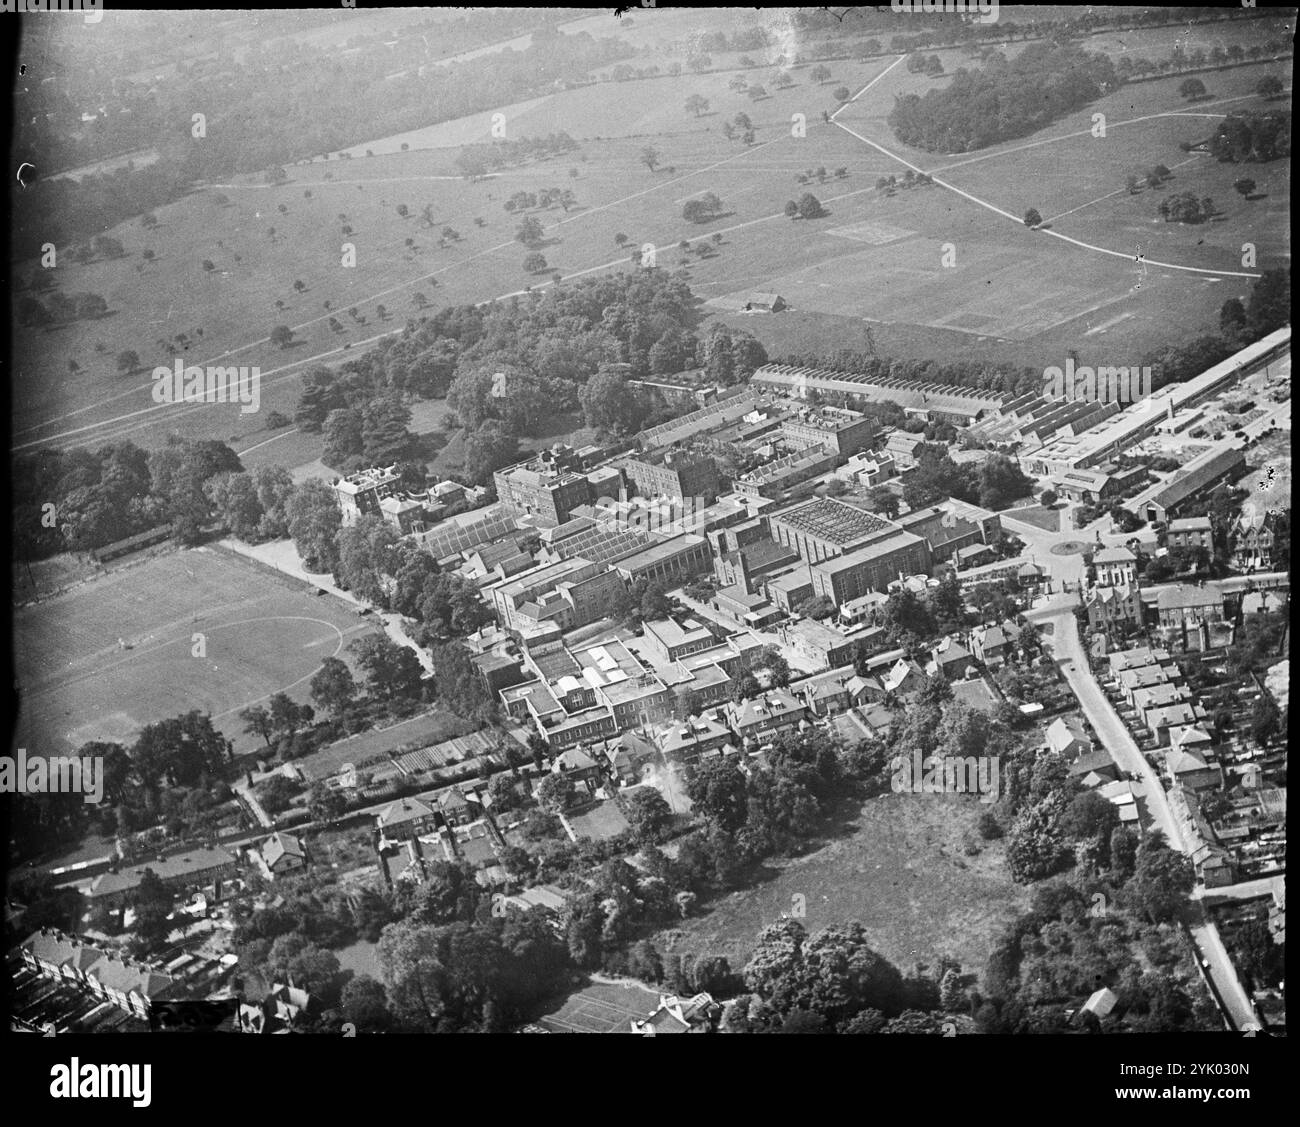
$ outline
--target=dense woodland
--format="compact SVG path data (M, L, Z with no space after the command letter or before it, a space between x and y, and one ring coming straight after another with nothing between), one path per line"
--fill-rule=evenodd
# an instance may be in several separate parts
M947 153L967 152L1024 136L1084 106L1117 85L1114 65L1107 55L1090 53L1071 45L1035 41L1009 60L996 52L982 70L959 69L948 84L921 95L909 94L897 98L887 121L902 143L929 151Z

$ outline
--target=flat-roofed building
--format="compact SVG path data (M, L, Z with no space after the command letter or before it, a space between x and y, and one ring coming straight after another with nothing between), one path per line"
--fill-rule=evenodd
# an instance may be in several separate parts
M887 534L850 553L809 566L814 593L831 599L837 606L872 591L885 590L890 582L903 574L927 573L932 563L928 542L915 534L891 529Z
M870 448L876 433L875 420L859 412L842 408L823 406L801 408L794 416L786 419L780 425L780 432L787 445L797 448L820 447L845 459Z
M645 620L644 627L644 645L653 658L665 663L677 661L682 657L715 647L718 640L703 624L694 619L688 619L680 624L672 619Z
M576 463L572 456L562 451L555 453L544 451L539 455L524 462L496 471L493 476L498 498L512 516L540 527L556 527L569 521L574 509L593 500L593 487L587 476L573 467Z
M577 557L532 569L484 588L484 597L490 600L501 626L526 638L555 635L595 621L603 615L613 594L623 582L618 574L607 570L605 565Z
M617 560L613 565L615 570L629 585L642 578L658 583L672 584L710 569L711 558L707 542L703 537L692 534L684 534L649 546L642 550Z
M703 498L703 505L712 505L717 499L720 479L716 462L710 455L670 450L628 459L620 463L624 472L635 485L638 492L645 497L667 497L678 500Z

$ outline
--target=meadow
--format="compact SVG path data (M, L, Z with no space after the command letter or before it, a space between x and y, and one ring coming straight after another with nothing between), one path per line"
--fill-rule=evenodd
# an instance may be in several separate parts
M763 68L743 72L769 90L759 101L728 88L728 72L667 76L571 89L501 109L507 138L570 132L581 151L467 182L453 163L459 145L492 140L489 112L355 147L356 157L300 163L276 186L255 177L202 188L158 213L155 229L131 221L112 231L127 256L78 266L64 253L57 268L61 289L104 294L110 315L52 330L16 329L15 447L92 445L124 437L154 447L169 435L222 437L255 464L306 465L319 455L319 438L264 424L271 410L291 416L306 366L338 363L419 315L418 294L432 307L502 297L610 270L631 269L630 247L651 243L660 267L686 270L704 315L751 331L774 353L869 347L871 334L882 354L1048 364L1080 344L1130 358L1167 341L1214 330L1222 301L1249 291L1252 273L1289 261L1288 162L1237 167L1178 149L1209 134L1219 113L1264 106L1252 87L1279 64L1260 63L1206 74L1207 97L1189 105L1178 95L1179 76L1132 84L1025 140L953 157L899 146L884 121L895 96L948 80L908 74L897 58L830 62L831 79L813 84L807 64L790 70L795 86L779 91ZM262 410L246 415L230 404L153 404L149 371L179 355L170 338L187 332L186 360L259 366ZM516 216L502 206L512 193L550 186L572 189L577 206L543 210L545 272L525 272ZM1165 223L1156 215L1160 195L1179 190L1214 199L1219 215L1196 226ZM950 184L882 194L877 177L903 174L910 164ZM741 314L742 301L754 290L780 292L793 307L779 316ZM722 198L724 214L701 225L682 219L682 204L708 190ZM1127 193L1124 178L1159 161L1174 171L1164 188ZM782 208L805 191L818 195L828 215L791 221ZM1126 49L1159 56L1170 29L1154 29L1126 39ZM724 138L720 126L742 111L755 123L755 144ZM838 86L864 92L827 124ZM716 255L704 259L677 247L717 236ZM141 368L122 374L114 361L123 348L139 352ZM294 329L295 342L282 350L267 339L277 323ZM1032 231L1017 221L1029 206L1039 209L1048 229ZM1249 201L1231 189L1243 173L1259 183ZM821 166L828 179L799 185L796 175ZM1104 140L1087 132L1097 112L1108 117ZM699 117L684 108L693 93L710 102ZM956 50L939 53L949 71L967 62ZM1244 243L1256 246L1257 266L1242 267ZM655 170L640 162L647 144L660 153ZM356 248L356 267L342 265L345 242ZM460 236L439 246L444 226Z
M1007 879L999 843L985 843L979 856L966 856L961 843L986 807L961 796L917 796L888 794L865 802L850 831L803 857L767 865L775 871L768 879L713 903L706 911L652 937L661 954L725 956L735 970L745 965L761 928L797 911L800 896L805 915L799 920L811 934L824 927L861 921L875 949L905 971L918 962L932 966L942 954L958 959L967 973L980 970L998 932L1028 905L1028 891Z

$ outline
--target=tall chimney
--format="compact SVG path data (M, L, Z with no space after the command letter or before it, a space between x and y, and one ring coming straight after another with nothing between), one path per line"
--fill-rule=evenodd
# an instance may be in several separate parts
M740 579L739 581L743 591L747 595L752 595L755 593L746 556L743 549L738 549L737 554L739 562L739 571Z

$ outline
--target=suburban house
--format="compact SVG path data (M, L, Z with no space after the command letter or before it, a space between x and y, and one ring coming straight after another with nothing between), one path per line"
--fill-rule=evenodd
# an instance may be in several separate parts
M1144 617L1143 607L1138 588L1124 585L1111 587L1095 587L1087 595L1084 602L1090 629L1097 631L1134 628L1141 625Z
M179 890L194 886L211 884L237 872L237 858L225 849L204 847L161 857L153 861L133 864L118 871L111 870L95 877L86 895L94 905L104 904L110 907L118 907L129 903L140 883L146 870L151 870L167 888Z
M1118 777L1118 768L1107 751L1100 749L1083 754L1069 766L1068 773L1071 778L1085 780L1085 785L1094 785L1086 782L1087 776L1096 775L1103 781L1115 781Z
M1171 748L1165 757L1164 766L1171 785L1179 785L1195 791L1208 789L1219 790L1223 784L1223 772L1217 760L1194 748L1177 749Z
M604 752L610 772L620 786L640 783L645 765L658 759L659 752L653 743L635 731L628 731L605 743Z
M404 798L391 804L377 815L377 827L385 839L392 841L408 839L437 828L437 815L428 805L415 798Z
M1166 682L1133 691L1132 707L1144 721L1147 715L1157 710L1191 700L1193 695L1185 683L1170 683Z
M1276 518L1271 512L1256 512L1240 514L1229 532L1232 545L1232 565L1237 570L1245 572L1271 569L1275 562L1275 532Z
M1113 652L1106 656L1112 675L1118 675L1127 670L1148 665L1156 665L1174 668L1170 653L1165 649L1142 646Z
M442 792L437 799L438 812L446 826L461 826L473 821L479 816L479 807L468 799L459 789L453 787Z
M1149 711L1144 716L1144 721L1148 729L1160 745L1169 745L1171 730L1180 726L1193 725L1205 719L1205 714L1200 705L1185 701Z
M1001 665L1011 653L1022 631L1019 626L1009 621L998 624L977 627L971 632L969 640L972 653L983 664L987 666Z
M949 680L958 680L964 678L975 668L976 662L970 652L955 638L945 637L933 648L931 660L926 669L927 674L941 673Z
M1223 621L1225 596L1218 586L1199 587L1186 584L1174 584L1160 588L1157 597L1157 608L1160 626L1177 626L1207 622Z
M1166 546L1170 548L1213 550L1213 530L1209 516L1199 516L1170 520L1166 530Z
M1079 721L1056 718L1048 728L1046 733L1048 747L1054 752L1070 760L1075 760L1089 752L1093 744Z
M581 746L572 747L557 755L552 766L553 772L567 775L573 782L585 785L589 791L593 791L600 786L603 780L600 766Z
M1171 670L1163 666L1153 665L1125 668L1116 679L1120 691L1129 705L1134 705L1135 694L1158 685L1173 683L1180 675L1176 668Z
M775 689L760 694L757 698L730 703L726 708L728 722L732 730L741 741L752 740L758 741L767 736L797 730L806 715L806 707L787 690Z
M1137 560L1133 552L1125 547L1109 547L1095 553L1092 560L1095 571L1097 586L1110 587L1133 586L1137 580Z
M181 984L157 968L144 963L129 961L118 954L101 949L77 937L44 927L30 936L21 944L20 951L24 965L43 977L82 990L131 1014L147 1018L153 1002L185 996Z
M720 714L716 711L688 717L680 723L675 723L661 730L659 740L665 756L672 762L693 763L702 757L707 757L727 746L733 739L731 731Z
M297 835L281 832L273 833L262 845L260 855L267 870L273 878L306 866L307 862L306 852Z
M927 682L925 673L916 662L900 657L880 679L885 694L892 694L904 698L917 694L924 688Z

